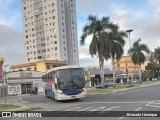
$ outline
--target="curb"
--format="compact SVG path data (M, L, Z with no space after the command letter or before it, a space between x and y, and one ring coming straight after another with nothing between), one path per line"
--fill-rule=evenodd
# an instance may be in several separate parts
M125 89L112 92L106 93L86 93L89 95L107 95L120 92L126 91L138 88L149 87L147 86L152 86L160 84L160 83L153 83L155 84L146 85L138 87L133 87L126 89L128 88Z
M22 107L8 110L5 111L32 111L36 109L42 109L42 108L38 106L36 107L32 107L22 106Z

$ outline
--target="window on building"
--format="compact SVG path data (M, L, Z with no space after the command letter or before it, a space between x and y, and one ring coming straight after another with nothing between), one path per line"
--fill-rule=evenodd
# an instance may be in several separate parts
M55 11L55 9L53 9L52 12L53 14Z
M47 69L51 69L49 64L48 66L47 64Z
M34 71L37 71L37 69L38 68L34 67ZM36 57L35 56L35 58L36 58Z
M28 71L32 69L30 68L26 68L27 71L28 69Z
M118 69L120 66L120 64L117 64Z
M43 57L39 56L38 55L37 59L41 59Z
M55 50L57 50L57 47L55 47Z
M48 21L48 18L45 18L45 21Z
M54 44L57 44L57 41L54 41Z
M56 29L54 27L53 31L56 32Z

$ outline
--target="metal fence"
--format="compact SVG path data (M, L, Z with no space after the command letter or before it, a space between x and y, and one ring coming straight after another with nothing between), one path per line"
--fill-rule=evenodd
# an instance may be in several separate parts
M0 87L0 97L4 97L5 95L5 87Z

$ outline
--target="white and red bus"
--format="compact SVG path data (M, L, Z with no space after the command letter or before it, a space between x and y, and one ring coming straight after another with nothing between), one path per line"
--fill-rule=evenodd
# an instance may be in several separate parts
M61 100L78 99L86 96L85 83L85 76L82 68L78 66L64 66L62 67L58 67L51 70L42 76L43 82L45 82L45 95L48 97L54 98L56 100Z

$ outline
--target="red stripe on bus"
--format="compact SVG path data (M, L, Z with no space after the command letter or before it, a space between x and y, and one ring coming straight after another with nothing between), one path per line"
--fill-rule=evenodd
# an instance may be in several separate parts
M54 81L48 81L45 83L50 84L54 84Z

